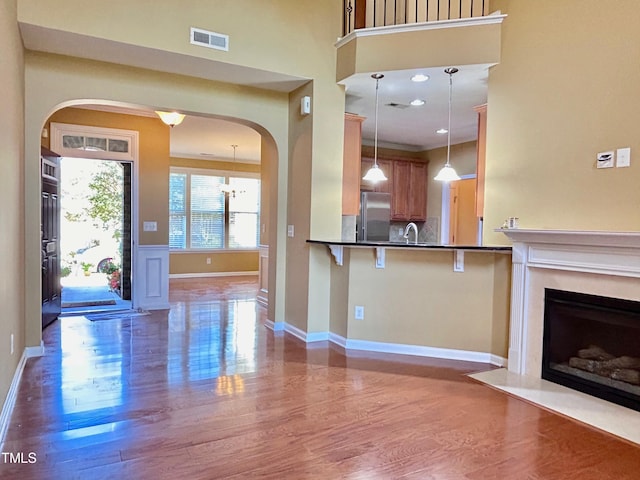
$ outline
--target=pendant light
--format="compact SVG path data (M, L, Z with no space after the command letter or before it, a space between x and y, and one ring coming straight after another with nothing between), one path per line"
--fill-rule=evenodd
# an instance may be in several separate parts
M460 180L459 176L450 164L451 134L451 122L452 100L452 77L459 69L455 67L449 67L443 71L449 75L449 94L448 111L447 154L446 163L434 179L438 181L447 182Z
M374 164L368 171L363 178L363 180L375 183L387 180L387 179L383 172L379 167L377 163L378 137L378 98L379 80L385 76L379 73L375 73L370 76L376 80L375 118L374 148Z

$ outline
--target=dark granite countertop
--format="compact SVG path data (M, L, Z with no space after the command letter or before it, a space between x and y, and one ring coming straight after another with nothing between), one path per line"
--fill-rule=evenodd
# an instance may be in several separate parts
M412 243L381 241L353 242L338 240L316 240L308 239L306 243L325 245L336 245L348 247L373 247L396 248L406 248L432 250L459 250L476 251L499 252L511 252L512 246L502 246L498 245L494 246L462 245L446 245L431 243L420 243L416 244Z

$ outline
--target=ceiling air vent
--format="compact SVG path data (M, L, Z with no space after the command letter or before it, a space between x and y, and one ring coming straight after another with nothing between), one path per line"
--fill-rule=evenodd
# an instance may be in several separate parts
M384 105L386 105L387 106L400 109L405 109L409 107L409 105L397 103L395 102L391 102Z
M225 51L229 51L229 36L192 27L190 35L190 43L192 44L206 47Z

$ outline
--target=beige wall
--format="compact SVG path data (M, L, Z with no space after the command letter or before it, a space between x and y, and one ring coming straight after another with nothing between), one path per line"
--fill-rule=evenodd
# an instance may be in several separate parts
M117 102L128 105L145 105L154 108L171 106L189 113L208 115L239 121L257 130L271 146L263 157L273 177L279 180L278 171L286 177L286 168L278 169L278 163L287 157L288 98L286 94L201 80L156 72L66 57L29 52L25 57L26 113L26 148L28 161L26 165L25 217L27 233L27 251L32 252L26 259L27 289L34 291L40 291L39 238L40 206L37 155L40 143L40 131L49 115L65 104L95 99L106 102ZM153 237L140 235L142 243L167 244L168 202L157 202L157 192L165 192L162 197L167 199L168 142L164 153L159 154L157 161L163 164L162 175L158 175L159 169L141 170L141 177L150 174L149 189L140 188L140 195L158 204L145 206L147 213L165 224ZM27 303L27 345L40 344L41 333L39 325L40 309L39 298L28 298ZM286 227L270 231L272 245L276 245L278 230L286 233ZM159 121L149 118L148 122L157 122L160 128L169 129ZM272 213L273 219L284 218L284 213ZM286 198L286 188L275 193ZM140 221L147 220L147 215L141 210ZM279 201L271 203L271 208L278 208ZM155 184L160 190L153 190Z
M640 164L638 160L640 113L638 106L640 78L640 26L637 0L606 2L595 0L541 0L531 1L509 0L492 0L492 7L509 15L503 24L502 62L491 69L489 78L484 243L507 243L506 236L492 232L508 217L517 216L523 228L634 231L640 230ZM596 153L631 146L631 168L595 169Z
M511 259L508 253L477 252L465 251L464 272L453 272L453 251L399 249L386 249L385 269L376 269L374 249L350 249L343 267L333 266L332 304L337 318L334 333L341 334L347 322L347 339L453 349L487 353L507 358ZM364 320L354 320L354 309L357 304L365 307Z
M446 29L433 29L417 31L407 31L382 35L356 37L339 47L336 78L339 82L354 74L393 70L402 70L420 67L430 67L451 65L480 64L493 64L500 61L500 43L501 33L500 24L468 26L463 29L456 28ZM416 49L416 45L428 46Z
M245 272L254 273L258 271L258 252L257 248L253 251L216 251L212 250L205 252L179 252L170 254L170 274L229 273ZM229 171L246 172L260 174L261 165L232 162L170 157L170 166L189 168L210 169ZM269 188L268 184L261 183L261 189ZM265 245L268 241L267 237L262 240L262 234L261 239ZM261 204L261 210L265 206ZM261 218L261 224L265 219Z
M105 10L102 2L67 0L54 3L40 0L20 0L19 18L26 28L45 33L62 32L60 44L72 54L87 55L77 45L97 46L96 53L110 57L108 63L37 53L27 55L26 93L27 156L35 152L44 120L58 108L86 99L179 110L188 113L236 119L258 130L269 143L262 153L278 161L267 165L272 186L268 196L270 225L266 236L269 240L269 318L275 321L285 320L285 277L307 278L311 284L306 297L291 297L289 308L306 313L302 322L328 324L329 267L313 258L299 241L312 237L339 237L341 216L342 134L342 118L344 110L344 91L335 82L336 51L333 45L341 30L341 2L335 0L324 2L289 0L236 2L227 0L215 3L192 0L181 3L158 1L153 4L153 22L149 22L149 3L115 1ZM290 122L306 122L288 112L299 112L299 99L290 101L288 94L123 66L116 63L145 62L156 57L155 68L162 68L168 58L176 64L202 58L203 73L209 73L218 62L312 79L311 88L313 125L299 130L292 124L291 129L309 136L307 148L298 149L298 139L289 136ZM27 164L26 215L29 259L26 266L28 288L39 290L39 266L35 260L39 217L35 165ZM190 45L185 37L191 24L230 35L230 52L222 52ZM309 163L311 179L306 181L307 188L299 193L296 202L287 202L289 163L302 166ZM34 320L40 315L39 302L27 301L28 344L40 343L40 331ZM298 226L295 243L286 243L286 227L288 223ZM260 32L260 42L255 42L256 32Z
M16 0L0 1L0 96L3 100L3 113L0 117L0 163L2 170L0 177L0 252L3 273L0 279L0 304L3 310L0 319L0 405L3 405L25 345L24 309L24 242L22 214L23 206L24 119L24 62L22 46L16 22ZM14 354L10 350L10 335L14 335Z

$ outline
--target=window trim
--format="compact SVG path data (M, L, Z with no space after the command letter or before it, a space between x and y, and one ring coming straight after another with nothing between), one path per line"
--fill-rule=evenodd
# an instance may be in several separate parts
M170 174L186 174L188 177L192 175L205 175L225 178L225 182L229 182L229 177L258 179L260 182L260 187L262 189L261 174L257 172L250 172L222 169L210 169L194 167L170 166ZM179 248L169 248L170 254L184 254L205 253L209 254L224 253L235 253L258 252L260 247L260 240L255 247L233 248L228 248L228 203L225 199L225 246L222 248L195 248L191 247ZM187 207L190 205L190 187L191 183L187 179L187 190L186 194L189 199L185 205L185 213L187 217L187 228L186 237L189 238L190 230L188 225L190 220L190 213ZM261 204L258 213L259 218L261 213ZM169 215L171 215L171 210L169 207Z

